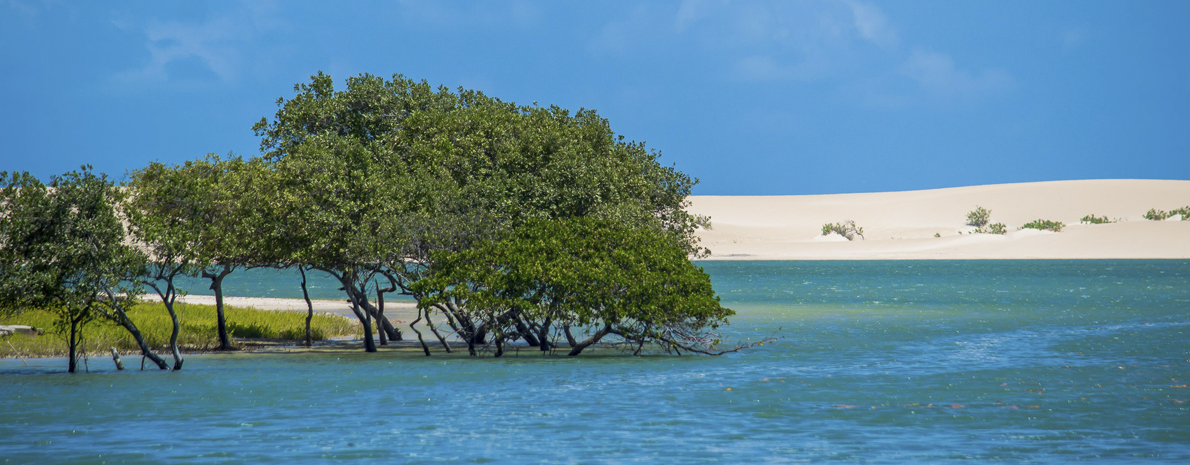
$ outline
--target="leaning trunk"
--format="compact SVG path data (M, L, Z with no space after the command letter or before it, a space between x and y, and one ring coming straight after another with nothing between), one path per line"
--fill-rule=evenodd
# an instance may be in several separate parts
M403 337L399 328L392 324L387 317L384 317L384 302L383 293L389 291L383 291L379 289L377 291L377 320L381 323L378 329L379 329L387 333L387 339L394 341L402 341Z
M174 361L173 371L181 370L184 360L179 349L177 342L180 331L180 323L173 305L174 303L173 299L166 300L166 307L171 318L172 324L172 329L170 339L170 347Z
M586 348L600 341L605 336L611 332L611 328L610 325L605 325L605 327L601 329L589 338L576 344L568 354L568 356L577 356Z
M541 342L540 350L544 351L548 351L553 348L553 344L549 340L549 333L552 322L552 318L548 318L540 325L538 336Z
M423 310L419 308L419 311L417 319L410 323L410 329L414 331L418 338L418 340L421 345L426 356L430 356L431 354L425 341L420 331L416 329L415 325L422 319Z
M68 351L69 355L68 368L68 373L75 373L77 366L77 358L76 349L78 344L77 333L78 320L72 317L70 319L70 324L68 340L69 347Z
M530 347L535 347L539 346L539 341L533 333L531 327L525 324L521 318L518 317L514 319L515 326L519 335L524 339Z
M364 336L365 352L378 352L373 338L370 317L365 311L361 311L359 304L353 302L352 309L363 326Z
M386 335L388 339L395 341L399 341L403 339L399 330L393 326L391 322L387 318L383 316L383 302L378 302L379 306L372 306L369 302L363 301L360 307L377 322L377 332L383 331Z
M231 272L226 266L223 271L217 274L208 274L204 272L203 275L213 280L210 289L214 291L217 316L217 329L220 346L218 350L224 351L233 350L229 337L226 323L222 284L223 279Z
M160 369L165 370L169 368L168 364L158 355L151 350L147 344L142 334L126 315L122 315L118 323L126 329L133 337L142 351L142 355L150 360L157 365Z
M377 287L377 307L374 315L377 322L380 345L388 345L388 333L385 328L383 322L388 319L384 317L383 310L383 292Z
M431 319L431 313L429 308L427 308L424 313L426 319L427 325L431 331L440 342L440 343L444 348L447 353L452 353L452 349L446 340L436 328L433 323ZM449 315L448 318L449 321Z
M311 327L311 323L313 314L313 309L311 300L308 293L307 280L303 267L298 267L302 277L301 287L306 304L307 302L308 311L305 320L305 335L307 347L311 347L313 343Z

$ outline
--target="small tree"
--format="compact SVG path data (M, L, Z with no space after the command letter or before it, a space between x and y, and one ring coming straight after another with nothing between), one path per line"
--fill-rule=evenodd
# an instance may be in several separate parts
M415 291L429 296L418 301L423 310L451 298L463 303L474 320L493 336L496 356L502 355L506 341L533 338L544 351L561 344L551 340L564 334L571 357L610 336L616 336L637 354L645 344L653 343L668 351L714 354L720 338L713 331L735 312L720 305L707 274L688 260L686 252L674 237L653 231L628 229L603 221L577 218L531 222L494 241L487 241L468 251L438 253L430 276L414 284Z
M982 229L989 223L991 211L980 206L976 206L975 210L968 213L966 217L967 221L967 225Z
M126 314L126 310L140 290L136 283L144 263L144 255L125 243L125 231L116 209L125 197L104 175L93 175L90 166L83 166L81 173L73 171L53 178L47 187L28 173L0 173L3 184L0 190L0 309L10 312L33 308L47 309L56 313L69 345L68 372L76 372L77 349L85 324L95 318L105 318L126 328L140 346L144 355L165 369L165 362L149 349L139 331Z
M161 299L172 321L170 347L174 360L174 370L181 370L184 360L177 344L181 327L174 305L179 294L175 281L180 276L193 276L198 272L201 258L197 248L198 237L203 226L202 212L209 196L201 177L182 169L152 162L148 167L133 172L129 186L135 193L129 203L129 217L132 236L147 252L151 262L146 267L146 284L156 292Z
M866 240L863 235L863 228L856 225L855 221L851 220L848 220L843 222L833 224L829 223L822 225L822 235L826 236L833 232L838 234L846 238L850 241L857 235Z

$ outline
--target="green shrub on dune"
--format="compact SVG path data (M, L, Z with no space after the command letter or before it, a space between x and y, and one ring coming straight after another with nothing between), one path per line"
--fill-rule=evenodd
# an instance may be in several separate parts
M1084 217L1080 219L1080 223L1087 224L1106 224L1115 223L1112 221L1106 216L1101 217L1091 214Z
M833 224L827 223L822 225L822 235L826 236L833 232L838 234L850 241L857 235L864 239L863 228L856 225L855 221L851 220Z
M975 210L972 211L967 214L967 225L974 226L980 230L981 230L987 225L990 220L990 215L991 211L980 206L976 206Z
M1176 215L1180 215L1182 221L1186 221L1190 220L1190 206L1185 206L1180 208L1171 210L1167 212L1162 210L1155 209L1151 209L1142 216L1145 220L1162 221L1172 217Z
M967 225L977 227L974 233L987 234L994 234L1003 235L1007 233L1007 228L1005 224L999 223L989 224L991 211L980 206L976 206L975 210L968 213L966 217Z
M1057 221L1038 219L1021 226L1019 229L1027 229L1046 230L1055 232L1059 232L1065 227L1064 223Z
M1166 219L1172 216L1172 214L1168 212L1161 210L1151 209L1143 215L1144 219L1156 221L1161 221Z

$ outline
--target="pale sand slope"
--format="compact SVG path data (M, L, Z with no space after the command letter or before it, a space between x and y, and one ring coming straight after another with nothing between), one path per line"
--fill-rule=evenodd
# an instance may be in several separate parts
M1141 216L1151 208L1169 210L1190 205L1190 181L1170 180L1080 180L977 186L904 192L787 196L691 196L688 211L712 217L711 229L697 231L703 245L712 251L711 259L825 259L1071 259L1094 258L1190 258L1190 221L1179 221L1179 217L1164 221L1148 221ZM985 234L958 234L976 229L965 225L966 215L978 205L991 210L991 223L1005 222L1010 232L1004 236ZM865 240L848 241L837 235L821 236L822 224L853 220L864 229ZM1035 219L1059 220L1068 226L1059 233L1016 229ZM1078 220L1088 214L1119 219L1117 224L1081 225Z
M278 310L306 312L308 307L304 299L249 297L240 297L224 296L224 305L242 308L254 308L260 310ZM385 302L385 314L394 324L410 322L417 317L416 305L408 302ZM322 300L312 299L311 303L315 312L332 313L344 316L353 320L357 319L350 306L343 300ZM204 295L187 295L178 297L177 303L215 306L214 296ZM157 295L142 295L140 299L151 302L161 302Z

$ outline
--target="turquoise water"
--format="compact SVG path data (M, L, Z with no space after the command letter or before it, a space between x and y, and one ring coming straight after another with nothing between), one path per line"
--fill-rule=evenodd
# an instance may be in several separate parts
M1190 450L1190 261L976 261L930 262L874 261L870 262L705 262L725 303L739 311L727 333L739 341L775 333L783 338L778 343L722 357L600 355L575 359L526 355L498 359L358 353L196 355L180 373L113 372L109 360L91 359L91 375L66 375L63 359L0 360L0 463L200 462L314 462L332 458L404 463L477 462L580 463L793 462L835 460L875 463L977 461L1038 462L1096 461L1187 463Z

